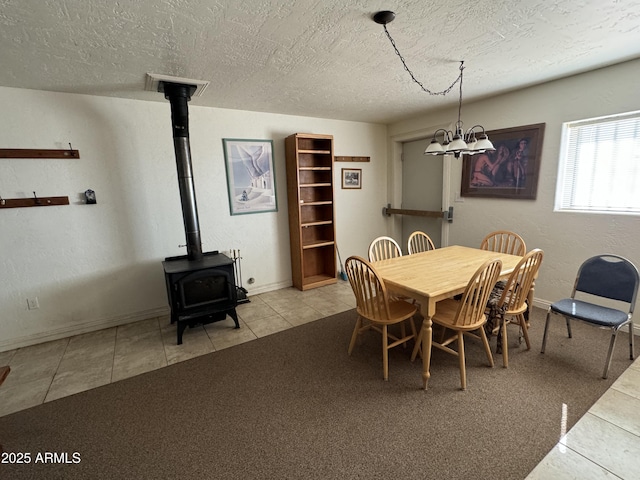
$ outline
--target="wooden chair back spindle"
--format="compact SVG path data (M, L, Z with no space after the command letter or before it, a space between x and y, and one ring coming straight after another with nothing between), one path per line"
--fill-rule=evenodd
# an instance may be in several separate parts
M481 249L491 251L521 256L524 256L526 252L526 245L522 237L518 234L511 231L502 230L492 232L483 239L480 246Z
M393 238L386 236L381 236L372 241L369 247L368 256L370 262L375 262L381 260L393 258L402 256L402 251L398 243Z
M433 242L427 234L423 232L419 231L414 231L409 237L407 246L409 255L417 253L435 249Z
M500 260L493 260L495 261L485 263L473 276L464 292L460 301L454 324L461 327L466 327L481 322L485 314L486 307L490 294L498 279L501 270L502 264Z

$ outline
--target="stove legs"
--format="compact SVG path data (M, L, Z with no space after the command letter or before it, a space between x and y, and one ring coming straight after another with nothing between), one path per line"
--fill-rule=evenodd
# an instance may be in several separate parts
M172 313L171 316L171 324L177 323L177 345L181 345L183 334L187 326L193 327L199 324L206 324L223 320L224 320L228 314L234 321L236 330L240 328L238 317L235 308L197 318L189 318L181 319Z

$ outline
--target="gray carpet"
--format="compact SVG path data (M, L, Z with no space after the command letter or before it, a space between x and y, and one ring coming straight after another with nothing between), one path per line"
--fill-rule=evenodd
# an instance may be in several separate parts
M340 479L523 479L556 443L560 437L562 403L568 404L568 427L572 426L629 365L626 335L620 335L608 381L600 378L607 344L607 332L575 323L574 338L568 341L561 321L556 318L544 356L539 353L545 312L535 308L531 323L532 351L517 346L515 326L511 331L510 367L505 370L496 354L496 368L488 369L481 344L467 340L468 390L460 391L457 358L434 349L429 390L421 390L421 364L409 362L411 348L391 351L389 382L382 381L380 336L370 331L350 358L346 352L356 314L352 310L254 341L0 418L0 440L6 452L30 452L31 464L0 464L0 479ZM74 462L73 452L78 452L80 463L34 463L38 454L67 452L70 462Z

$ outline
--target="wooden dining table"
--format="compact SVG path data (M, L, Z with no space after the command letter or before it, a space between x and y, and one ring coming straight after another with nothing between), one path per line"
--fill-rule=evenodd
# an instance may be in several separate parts
M437 310L437 302L463 293L470 279L479 267L489 260L500 259L502 263L500 278L507 278L513 271L522 257L508 254L455 245L390 259L373 262L375 268L389 290L396 294L415 299L419 303L421 313L424 318L412 356L413 361L421 345L423 364L422 373L423 387L426 391L430 373L430 364L432 340L432 318Z

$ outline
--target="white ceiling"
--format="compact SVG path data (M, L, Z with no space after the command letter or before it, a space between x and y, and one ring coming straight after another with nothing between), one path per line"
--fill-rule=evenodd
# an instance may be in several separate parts
M190 104L297 115L386 123L457 103L457 86L446 96L428 96L410 79L380 26L370 18L379 10L394 10L397 18L387 27L410 68L427 89L442 91L457 78L460 59L465 61L464 98L469 101L640 57L640 0L621 0L320 0L0 0L0 86L166 101L161 93L144 91L146 72L210 81L202 97L193 98Z

